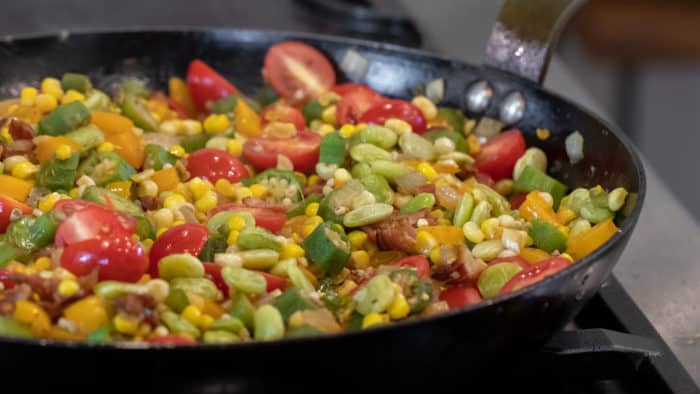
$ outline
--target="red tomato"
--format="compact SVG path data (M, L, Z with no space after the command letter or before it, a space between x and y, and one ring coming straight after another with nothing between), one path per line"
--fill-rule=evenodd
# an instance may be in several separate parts
M190 118L190 117L184 105L173 99L167 96L166 100L169 107L171 109L175 111L180 119L186 119Z
M511 177L516 162L524 153L526 149L526 142L520 130L516 129L504 132L490 138L485 144L481 145L480 151L476 156L476 166L479 170L488 174L496 181L502 179Z
M427 130L427 123L421 111L415 106L409 102L397 99L387 99L371 107L360 117L360 121L366 123L371 123L383 125L387 119L395 118L402 119L411 125L414 132L421 134Z
M489 266L492 265L500 263L507 262L514 263L520 265L524 270L528 270L534 266L526 261L526 260L519 256L513 256L511 257L504 257L498 258L491 260L488 264Z
M0 269L0 282L4 287L5 290L11 289L11 288L15 287L15 283L13 279L17 274L11 271L4 269Z
M355 89L360 88L369 88L367 85L355 83L344 83L340 84L337 84L330 90L341 96L343 96L347 93Z
M492 187L495 185L495 181L493 179L489 174L482 172L477 172L475 175L476 182Z
M156 344L162 344L185 345L196 344L196 341L190 337L186 336L179 335L173 334L168 335L152 337L146 340L146 342Z
M453 286L442 291L439 296L440 300L447 302L450 309L454 309L478 303L482 301L482 297L477 289L473 287L457 286Z
M538 263L538 264L522 271L511 279L503 286L499 292L499 295L506 294L513 292L537 282L569 266L571 263L568 259L561 257L552 257Z
M279 103L274 103L264 108L260 115L262 120L262 125L275 121L280 122L291 123L295 125L296 130L305 130L305 120L301 111L291 106Z
M210 215L214 215L219 212L233 210L238 210L251 213L255 219L257 226L262 227L274 233L278 233L282 228L286 221L286 216L285 211L282 211L274 209L257 207L251 207L236 203L229 203L216 207L210 211Z
M385 99L382 95L373 90L366 85L356 84L346 84L335 87L340 89L336 92L342 96L336 107L336 118L339 124L356 124L362 116L368 109L381 102Z
M4 233L10 223L11 214L14 209L18 209L21 213L26 214L31 214L32 210L29 206L8 196L0 194L0 233Z
M290 159L294 166L294 170L306 173L313 171L318 161L322 137L316 133L305 131L298 131L296 137L288 139L250 138L245 142L243 150L243 155L256 169L261 170L277 167L277 157L280 153Z
M137 224L134 218L128 215L117 212L107 207L87 202L84 206L81 200L62 200L56 203L63 201L68 201L56 208L65 212L74 212L58 225L54 239L54 245L58 248L91 239L119 237L129 237L135 233Z
M192 177L200 177L208 180L213 183L220 179L227 179L232 183L236 183L242 178L246 178L250 176L248 171L239 159L225 151L218 149L200 149L190 154L187 159L187 169Z
M258 273L262 275L265 279L267 284L266 288L267 292L271 292L277 289L284 289L286 283L286 279L282 277L264 272L260 271Z
M421 278L428 277L430 274L430 266L428 261L426 257L421 255L414 256L409 256L402 258L395 262L390 265L397 267L407 267L415 269L418 277Z
M224 295L224 297L228 298L229 292L229 288L223 279L221 272L223 267L222 265L210 262L202 262L205 270L205 276L213 282L216 286Z
M89 275L94 269L98 269L98 277L99 281L112 280L130 282L137 282L148 269L149 261L148 256L139 243L135 241L129 236L111 236L107 238L98 239L96 238L83 240L66 246L61 256L61 266L67 270L78 276Z
M195 59L190 63L187 73L187 85L191 96L200 111L205 111L207 102L214 101L238 92L238 89L234 86L208 65L199 59Z
M209 237L209 232L207 227L199 224L184 224L171 228L159 236L152 245L149 255L150 261L150 273L153 278L158 277L158 263L161 258L173 254L177 254L188 253L194 256L198 256Z
M282 97L295 100L314 98L333 87L335 83L335 73L332 66L326 57L316 49L306 44L295 41L287 41L273 45L266 54L264 62L263 76L272 86L275 91Z
M519 209L520 205L524 202L527 196L527 193L523 192L519 192L514 194L513 194L510 199L510 204L512 209L517 210L515 209Z

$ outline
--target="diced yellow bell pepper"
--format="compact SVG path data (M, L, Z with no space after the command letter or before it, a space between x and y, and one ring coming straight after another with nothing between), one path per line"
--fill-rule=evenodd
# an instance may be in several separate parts
M553 210L544 200L536 190L532 192L528 193L525 200L518 209L523 218L529 221L536 218L549 222L557 227L562 226L556 214Z
M106 185L107 189L120 195L126 198L131 198L131 190L132 182L128 180L124 181L113 182Z
M160 192L172 190L176 188L180 181L177 170L173 167L170 167L157 171L152 175L150 179L158 185L158 189Z
M62 136L58 136L54 137L47 137L39 139L34 151L37 160L41 163L52 158L59 146L66 145L70 147L72 152L79 152L81 147L78 143L69 138Z
M437 225L433 226L426 226L418 228L418 233L422 232L426 232L436 239L440 246L447 245L453 246L462 245L464 242L464 237L462 229L459 227L448 225Z
M89 296L70 305L65 309L63 314L65 318L74 322L78 332L86 334L96 329L109 321L106 304L102 299L96 296Z
M91 122L101 130L105 135L112 134L117 134L126 131L132 131L134 127L133 122L128 118L118 114L110 112L94 111L91 115Z
M37 337L45 337L51 329L51 320L47 313L43 308L31 301L22 300L15 303L15 310L13 314L14 319L31 327L32 334Z
M238 100L234 109L234 118L236 131L246 136L250 137L259 135L261 131L261 120L259 115L245 103L245 100Z
M550 257L548 253L540 249L534 248L522 248L520 252L520 256L530 264L535 264Z
M24 180L8 175L0 175L0 185L2 185L2 193L12 198L21 202L25 202L33 186L31 182Z
M181 78L173 77L168 80L169 94L171 99L181 104L184 108L189 116L193 118L196 117L197 112L196 107L192 99L188 88L186 83Z
M111 143L114 147L114 151L132 166L136 169L141 168L145 159L145 150L142 138L131 130L127 130L119 133L105 133L105 141Z
M611 218L602 222L597 224L589 230L577 235L569 236L567 244L567 253L571 255L574 259L580 259L589 254L608 240L619 230Z
M203 313L217 319L222 316L225 312L224 308L216 302L209 299L203 299L202 313Z

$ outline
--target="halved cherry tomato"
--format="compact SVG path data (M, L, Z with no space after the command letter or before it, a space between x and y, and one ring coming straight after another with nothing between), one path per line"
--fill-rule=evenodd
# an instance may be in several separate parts
M238 92L238 89L224 78L217 72L201 60L195 59L190 63L187 73L187 85L192 99L201 112L205 110L207 102L214 101Z
M304 130L305 126L305 120L302 113L297 109L288 105L280 103L274 103L264 108L260 115L263 126L271 122L280 122L291 123L295 125L296 130Z
M277 156L281 154L287 157L293 163L295 171L307 173L314 169L319 157L320 145L322 138L319 134L306 131L298 131L296 136L289 139L249 138L244 145L243 151L243 155L256 169L261 170L277 167Z
M387 119L395 118L402 119L411 125L414 132L420 134L426 131L427 127L427 122L421 111L415 106L409 102L397 99L386 99L368 109L360 118L360 122L383 125Z
M336 107L336 118L339 124L354 124L358 123L363 114L369 109L384 100L384 97L366 85L358 84L345 84L336 86L335 91L342 96Z
M440 300L447 302L450 309L454 309L478 303L482 301L482 297L477 289L473 287L459 286L460 285L450 287L442 291L439 296Z
M210 211L210 215L214 215L219 212L233 210L238 210L251 213L255 219L257 226L264 228L274 233L278 233L282 228L286 221L286 216L285 211L267 208L257 207L250 207L242 204L234 203L229 203L216 207Z
M526 142L520 130L516 129L504 132L490 138L485 144L481 145L479 153L476 156L476 166L479 170L488 174L496 181L505 178L511 177L516 161L524 154L526 147Z
M164 344L183 345L188 345L197 343L193 338L186 336L171 334L169 335L157 336L147 339L146 342L156 344Z
M199 224L183 224L171 228L159 236L153 244L149 253L150 263L150 273L153 278L158 277L158 261L162 258L172 254L177 254L188 253L194 256L198 256L209 237L209 231L207 227Z
M186 119L190 118L190 116L187 111L186 106L181 103L177 101L170 97L167 97L166 101L170 109L174 110L178 115L178 118L182 119Z
M499 263L508 262L517 264L521 266L525 270L529 269L533 267L534 266L526 261L526 260L519 256L514 256L510 257L503 257L494 259L490 261L489 261L488 265L494 265Z
M267 285L266 289L268 293L273 291L277 289L284 289L286 283L286 279L282 277L264 272L260 271L259 273L265 278Z
M366 88L368 88L368 86L363 84L353 83L344 83L340 84L337 84L330 90L341 96L345 95L347 93L359 87Z
M315 98L335 85L335 73L332 66L326 57L316 49L306 44L296 41L287 41L273 45L266 54L264 62L263 76L272 86L275 91L282 97L295 100Z
M121 237L130 237L135 233L137 224L134 218L126 214L120 213L108 207L79 200L60 200L53 209L66 213L67 218L58 225L54 240L54 246L58 248L91 239ZM67 202L59 205L63 201Z
M527 196L527 193L523 192L517 192L510 197L510 202L511 208L515 210L519 209L520 205L524 202Z
M149 261L148 256L141 245L129 236L110 236L112 237L99 239L95 238L85 240L66 246L61 256L61 266L77 276L89 275L94 269L98 269L98 277L99 281L108 280L131 282L137 282L148 269Z
M200 177L208 180L213 183L220 179L227 179L232 183L236 183L242 178L246 178L250 176L248 171L239 159L225 151L218 149L200 149L189 155L187 159L187 169L192 177Z
M409 256L402 258L395 262L390 265L397 267L410 267L415 269L418 277L423 278L430 276L430 266L428 261L426 257L421 255L417 255L415 256Z
M219 290L223 293L226 298L228 298L229 292L229 288L223 279L221 272L223 267L222 265L210 262L202 262L205 270L205 276L213 282Z
M562 270L570 265L571 263L568 259L561 257L552 257L538 263L538 264L522 271L512 278L503 286L499 292L499 295L506 294L513 292L537 282Z
M10 223L11 214L14 209L18 209L22 214L30 214L32 211L31 207L6 195L0 194L0 233L4 233L6 229Z

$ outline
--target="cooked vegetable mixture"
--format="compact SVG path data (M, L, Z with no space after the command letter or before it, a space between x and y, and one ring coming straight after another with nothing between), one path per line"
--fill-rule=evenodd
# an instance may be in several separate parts
M0 335L101 343L128 341L175 344L230 343L357 330L438 313L516 291L564 268L598 248L618 230L614 222L633 200L625 189L579 188L572 190L547 173L548 157L537 147L528 148L520 130L501 131L503 125L493 119L468 120L459 109L439 106L422 94L409 101L385 97L365 85L335 82L333 67L320 52L300 42L282 42L269 49L262 72L268 84L253 95L244 94L201 60L192 60L185 79L170 77L167 95L135 79L125 79L111 95L94 88L89 76L73 73L43 79L38 87L23 87L19 98L1 102L0 229ZM577 133L566 146L581 158L583 141ZM548 130L537 130L537 137L547 138Z

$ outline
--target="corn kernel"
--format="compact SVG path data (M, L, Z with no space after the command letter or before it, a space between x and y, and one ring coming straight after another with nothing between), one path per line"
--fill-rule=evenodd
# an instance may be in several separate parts
M45 78L41 83L41 89L42 93L49 95L57 99L61 98L64 92L61 86L61 82L55 78Z
M194 205L197 210L205 213L217 206L217 194L212 191L208 191L204 196L196 201Z
M160 237L163 233L164 233L169 229L166 227L165 227L158 229L156 232L156 238Z
M423 114L425 118L429 121L433 119L437 116L437 109L435 105L431 100L424 96L417 96L412 100L412 104L416 106Z
M308 217L313 217L317 215L320 205L319 203L314 202L309 204L308 204L305 210L305 215Z
M217 180L214 187L216 191L217 192L225 196L226 197L232 197L235 195L235 191L234 187L227 179L222 178L218 180Z
M314 175L310 175L307 180L307 185L311 186L317 184L321 179L319 175L313 174Z
M158 194L158 185L154 181L146 180L138 184L138 197L156 197Z
M425 254L429 253L438 243L434 236L427 231L422 231L419 229L416 236L416 248L420 253Z
M97 147L98 152L110 152L114 151L115 147L114 146L111 142L104 142Z
M193 177L188 183L188 187L195 199L199 199L203 197L207 192L211 190L210 184L206 181L198 177Z
M342 136L346 138L350 138L351 137L358 132L357 128L354 125L350 124L346 124L341 127L339 131Z
M469 241L473 243L478 243L483 241L485 237L483 232L477 224L473 222L466 222L462 227L465 238Z
M383 324L389 322L389 316L385 314L380 314L375 312L371 312L365 316L362 321L362 328L368 328L377 325Z
M332 106L329 106L323 110L321 116L321 120L327 123L331 124L335 124L336 122L336 106L334 105L330 105Z
M57 100L54 96L42 93L37 96L35 100L35 104L38 109L43 112L49 112L56 108L58 104Z
M426 162L422 162L417 166L417 170L423 174L428 180L432 180L436 178L438 175L437 171L434 169L432 165Z
M265 196L267 192L267 187L261 184L254 184L249 187L253 197L257 198L261 198Z
M72 198L77 198L79 193L78 188L72 188L69 192L69 196Z
M401 119L396 118L392 118L385 121L384 126L392 130L398 135L402 135L408 132L412 132L412 126L407 122Z
M214 322L214 318L211 316L207 314L202 314L202 316L200 319L199 327L204 330L208 329L212 324Z
M186 157L187 154L184 148L180 145L174 145L169 148L169 152L174 155L180 158L185 157Z
M350 294L356 287L357 289L357 283L352 280L345 280L338 290L337 291L340 296L346 296Z
M154 242L153 239L147 238L141 241L144 246L146 247L146 251L148 252L152 246Z
M430 260L435 264L441 263L440 262L440 258L441 256L440 251L440 247L435 247L431 249L429 256Z
M303 257L305 253L304 249L298 244L289 242L284 245L280 253L280 259L296 258Z
M352 252L351 256L351 260L353 265L353 268L358 269L363 269L369 267L370 263L370 258L368 252L364 250L357 250Z
M245 221L244 217L240 215L234 215L228 220L227 225L230 231L240 231L244 229L246 224Z
M196 326L199 326L201 318L202 318L202 314L200 309L193 305L189 305L181 312L181 316L190 323Z
M212 135L219 134L225 132L230 126L230 122L228 117L224 114L212 114L207 117L204 122L203 126L204 130L207 134Z
M348 238L351 244L353 249L359 249L364 245L368 238L368 234L362 231L354 230L356 231L353 231L348 234Z
M30 87L26 87L21 90L20 97L20 101L22 105L33 105L35 102L36 98L38 95L38 91L36 88Z
M241 199L241 200L247 197L251 197L252 195L250 188L244 186L240 186L238 187L234 187L235 190L235 194L236 198Z
M239 157L242 155L242 151L243 147L241 142L239 140L235 139L230 139L227 143L226 148L227 152L237 157Z
M398 291L398 293L394 298L392 302L387 309L388 314L392 320L397 320L406 317L410 311L410 307L406 299L402 293Z
M542 140L546 140L550 137L550 133L551 134L549 130L545 128L537 128L536 131L536 135L538 139Z
M317 132L322 136L324 136L331 133L335 131L335 127L332 125L327 123L323 123L318 129Z
M227 245L230 246L235 245L237 241L237 239L240 233L238 230L231 230L227 239Z
M272 138L279 139L287 139L291 138L295 136L297 131L296 127L293 123L287 122L273 121L266 125L263 131L266 135Z
M30 162L26 161L17 164L13 166L11 172L12 176L18 178L23 179L27 179L33 176L38 171L38 167Z
M34 262L34 268L38 270L39 271L47 270L51 268L53 264L52 265L52 260L48 257L44 256L44 257L37 258Z
M10 133L9 132L9 128L7 124L6 125L0 128L0 137L1 137L8 143L14 142L13 141L13 139Z
M175 227L178 226L183 225L186 223L182 220L178 220L174 221L171 225L171 227Z
M64 104L76 101L80 101L81 102L85 101L85 95L75 90L71 89L66 92L61 98L61 103Z
M367 123L361 123L363 122L356 124L355 126L358 132L361 131L368 126Z
M308 237L315 229L317 225L313 224L306 224L308 225L304 225L302 229L302 234L304 238Z
M497 236L498 228L500 225L500 221L496 218L490 218L483 221L480 228L486 239L493 239Z
M118 315L113 319L114 327L118 332L125 334L130 335L137 333L138 329L138 320L125 317L121 315Z
M47 212L51 210L55 204L60 198L61 194L54 192L43 197L39 200L38 207L42 212Z
M164 207L170 209L176 209L183 204L187 202L184 196L181 195L176 193L174 193L165 198L163 205Z
M65 279L67 280L62 280L59 284L58 288L58 292L61 296L66 297L70 297L77 293L80 289L79 284L75 280L69 279Z
M64 160L69 159L72 153L72 150L70 146L66 144L59 144L56 149L55 154L56 158L59 160Z

